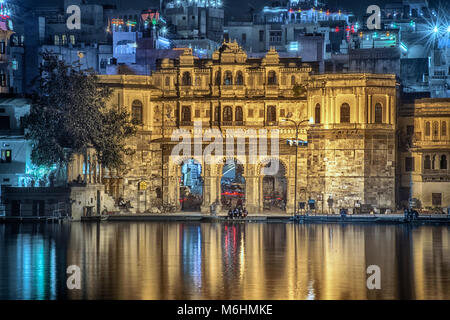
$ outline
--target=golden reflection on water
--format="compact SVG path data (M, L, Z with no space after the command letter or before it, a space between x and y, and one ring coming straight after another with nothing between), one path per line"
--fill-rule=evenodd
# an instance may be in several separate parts
M103 299L318 299L450 299L450 249L449 228L425 226L414 228L408 226L319 224L309 225L287 224L239 223L218 224L201 223L106 223L102 224L72 224L67 249L67 265L80 265L83 276L81 292L68 292L68 298ZM366 268L370 265L378 265L381 269L381 290L367 290L366 285Z

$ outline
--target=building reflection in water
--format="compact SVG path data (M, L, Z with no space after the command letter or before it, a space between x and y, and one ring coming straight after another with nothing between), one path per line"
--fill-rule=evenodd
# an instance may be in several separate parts
M68 241L66 235L70 234L70 229L55 225L23 224L15 225L0 225L0 299L25 299L30 300L55 299L59 296L63 298L65 289L66 251L66 245Z
M139 299L408 299L450 299L450 245L448 227L424 226L413 228L408 226L316 224L312 225L245 223L124 223L74 224L42 229L22 229L8 225L0 225L1 254L0 297L6 298ZM82 273L82 290L65 291L65 268L71 264L80 265ZM381 266L381 290L367 290L366 285L366 267L373 264Z

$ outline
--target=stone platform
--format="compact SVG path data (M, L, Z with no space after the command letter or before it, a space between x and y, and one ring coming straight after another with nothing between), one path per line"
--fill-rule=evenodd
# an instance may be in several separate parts
M406 223L403 214L377 215L347 215L344 219L339 215L302 215L295 218L292 215L275 213L254 214L250 214L245 218L228 219L227 215L220 214L215 216L198 213L171 213L169 214L122 214L103 216L82 217L82 221L86 222L90 222L106 221L110 222L135 221L184 221L207 222L279 222L318 223ZM422 224L427 223L450 224L450 216L444 215L433 214L431 215L422 215L416 220L409 223Z

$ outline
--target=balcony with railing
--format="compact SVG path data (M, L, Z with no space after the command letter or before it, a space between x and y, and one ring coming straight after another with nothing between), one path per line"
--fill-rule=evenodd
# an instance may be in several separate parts
M194 122L193 124L193 121L187 121L184 120L180 121L180 126L193 126Z
M266 96L278 96L279 94L279 88L278 84L268 84L266 87Z
M277 121L266 121L265 124L267 126L279 126L279 122Z

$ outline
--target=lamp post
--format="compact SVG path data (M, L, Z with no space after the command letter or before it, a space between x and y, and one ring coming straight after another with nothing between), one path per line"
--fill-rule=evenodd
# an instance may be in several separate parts
M295 165L295 169L294 194L294 216L297 212L297 181L298 161L298 144L296 147ZM308 122L312 125L314 123L314 119L311 117L310 119L304 120L297 122L291 119L287 118L280 120L283 122L290 122L294 124L296 129L296 144L298 141L299 128L301 124Z

